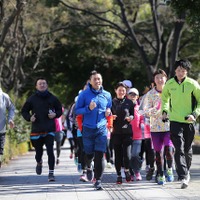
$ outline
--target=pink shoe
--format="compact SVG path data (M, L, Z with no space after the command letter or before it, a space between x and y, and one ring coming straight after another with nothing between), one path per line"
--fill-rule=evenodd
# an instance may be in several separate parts
M136 179L137 181L141 181L142 179L140 172L136 172L138 173L135 173Z
M80 176L80 181L84 182L88 182L88 180L86 174L84 174Z

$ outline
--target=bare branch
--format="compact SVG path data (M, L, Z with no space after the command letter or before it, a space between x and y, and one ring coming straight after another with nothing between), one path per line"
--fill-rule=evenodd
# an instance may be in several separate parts
M62 1L59 2L64 5L66 7L70 9L79 11L89 14L93 16L99 20L108 24L113 28L126 35L127 35L126 31L123 30L120 26L113 22L102 17L98 15L98 11L97 14L95 11L95 13L89 10L83 9L77 7L71 6L66 3ZM107 11L107 12L111 12L109 11L111 10Z
M25 3L23 0L22 2L16 1L18 2L16 8L18 9L14 9L12 14L11 15L5 23L4 27L1 34L0 41L0 46L2 46L5 38L11 25L12 25L14 21L16 16L20 16L19 15L23 9L25 4Z

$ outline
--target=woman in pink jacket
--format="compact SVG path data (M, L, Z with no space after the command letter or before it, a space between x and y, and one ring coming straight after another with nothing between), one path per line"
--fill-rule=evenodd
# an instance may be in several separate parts
M134 118L131 122L133 133L133 138L132 136L133 141L132 141L131 160L131 167L134 173L136 180L138 181L142 180L142 178L140 172L142 164L141 156L140 156L142 141L145 137L144 136L144 118L143 116L139 114L138 109L139 111L139 106L137 101L139 97L139 93L137 89L135 88L131 88L128 92L128 93L127 97L131 100L132 100L135 105L134 110Z

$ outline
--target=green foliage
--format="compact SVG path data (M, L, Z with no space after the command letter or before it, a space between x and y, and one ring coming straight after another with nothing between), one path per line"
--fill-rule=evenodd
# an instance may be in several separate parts
M49 7L56 6L59 4L59 0L45 0L45 5Z
M142 91L145 86L148 85L146 66L145 67L133 43L126 37L114 29L107 25L107 23L99 20L88 13L96 11L100 17L104 18L124 28L122 22L120 11L117 1L105 1L101 0L89 1L68 0L64 1L78 8L86 9L89 12L77 11L73 9L67 9L62 4L52 7L45 7L46 4L42 5L42 2L38 3L34 2L36 9L34 12L40 14L36 14L33 18L36 23L34 27L36 34L45 33L45 42L43 54L39 64L35 70L30 72L30 67L34 62L36 58L36 50L38 49L40 37L34 38L35 42L29 43L32 50L25 60L26 73L30 73L28 84L25 89L33 92L33 81L36 76L45 76L49 81L49 88L60 100L65 105L71 104L78 92L83 86L88 78L91 70L95 69L101 72L103 76L105 88L112 92L116 82L125 79L130 79L135 83L135 87ZM152 61L155 54L153 47L156 43L153 36L151 10L148 1L143 1L135 0L133 1L124 1L128 20L132 23L139 40L142 44L150 59ZM167 40L167 38L173 28L174 19L170 7L163 6L159 6L159 18L161 23L165 24L164 29L163 39ZM188 57L189 53L189 49L194 49L194 43L190 42L191 46L180 51L180 57ZM189 34L184 34L184 41L188 41ZM197 58L193 57L191 61L194 63ZM150 42L146 42L146 38L151 38ZM30 14L28 24L32 20ZM133 21L136 16L136 23ZM57 29L60 31L53 31Z
M200 7L200 1L198 0L176 0L172 1L172 0L170 2L170 4L178 14L179 15L183 13L186 13L186 19L188 23L192 28L194 31L196 36L199 36L200 30L200 17L199 13Z
M17 143L16 136L14 136L15 133L11 131L8 131L6 135L6 139L4 149L3 161L4 163L8 163L9 161L10 160L15 157L19 155L21 155L25 153L29 150L29 147L28 142Z
M18 93L13 94L13 99L19 111L26 99L34 90L34 81L36 77L43 76L47 78L49 82L49 88L60 100L65 105L71 104L78 92L84 85L89 76L89 72L94 69L98 70L102 73L104 81L104 87L113 93L113 89L116 82L126 79L132 80L137 88L142 91L145 86L150 84L147 78L146 64L144 64L135 44L130 39L129 35L124 35L109 25L104 21L99 20L89 13L90 11L122 28L122 30L127 31L127 29L122 22L122 16L118 1L112 0L80 0L62 0L70 5L82 9L86 9L86 11L72 9L68 9L57 0L32 0L27 3L23 18L24 24L24 32L27 38L27 46L25 59L23 63L23 67L25 79L16 78L22 87L18 89ZM150 5L148 0L143 1L139 0L124 0L124 7L127 18L135 32L138 40L142 45L148 56L149 60L153 62L155 53L156 39L152 26L153 24ZM180 42L179 58L186 57L190 59L194 67L191 72L193 77L197 78L199 62L199 52L198 48L199 44L191 37L192 31L187 25L183 32L183 36ZM170 6L160 4L157 9L160 22L163 27L163 40L167 41L171 31L174 27L174 15ZM21 132L24 128L28 133L28 128L25 124L16 128ZM163 68L162 61L159 61L159 67ZM38 58L38 64L36 64Z

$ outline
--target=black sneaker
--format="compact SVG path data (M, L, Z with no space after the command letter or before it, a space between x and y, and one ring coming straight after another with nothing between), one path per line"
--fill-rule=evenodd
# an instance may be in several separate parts
M155 168L149 168L149 170L146 175L146 180L150 181L150 179L151 181L154 173Z
M122 176L118 176L117 179L116 183L118 184L122 184Z
M131 180L131 175L129 171L125 171L124 174L125 172L125 177L127 182L130 182Z
M101 180L97 180L94 185L95 189L98 190L103 190L102 183L101 185Z
M42 163L37 163L36 168L36 173L37 175L41 175L42 173Z
M48 177L48 181L50 182L54 182L55 180L55 178L53 174L49 174Z
M86 173L88 181L92 181L93 177L93 170L89 168L88 168Z

